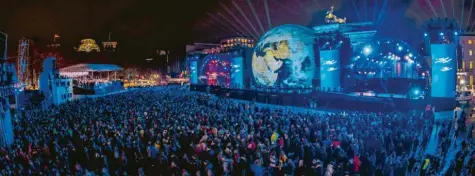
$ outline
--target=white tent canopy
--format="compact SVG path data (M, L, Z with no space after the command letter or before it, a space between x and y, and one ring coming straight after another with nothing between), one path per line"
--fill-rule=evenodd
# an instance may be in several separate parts
M72 66L66 67L59 70L59 72L61 76L72 77L76 77L85 76L89 74L89 72L100 72L119 71L124 69L116 65L110 64L78 64Z

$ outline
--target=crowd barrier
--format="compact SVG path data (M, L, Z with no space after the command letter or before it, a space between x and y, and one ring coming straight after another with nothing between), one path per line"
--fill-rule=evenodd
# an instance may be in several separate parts
M334 109L353 110L373 112L383 112L402 111L419 110L424 109L426 105L431 104L435 107L437 111L449 111L454 109L456 105L455 99L439 98L414 99L390 97L378 97L377 95L373 97L352 95L341 92L329 92L313 91L310 93L296 93L262 92L251 90L228 89L215 86L191 85L190 90L195 91L206 92L220 96L262 103L287 106L305 107L309 107L314 105L315 103L317 108L328 109Z

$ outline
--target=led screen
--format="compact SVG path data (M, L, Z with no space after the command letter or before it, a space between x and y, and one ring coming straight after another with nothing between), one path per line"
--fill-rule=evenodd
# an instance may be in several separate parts
M324 51L320 51L320 61L321 67L320 71L321 83L321 88L325 89L332 88L330 89L339 88L340 86L340 54L338 50L322 50Z
M243 75L244 73L242 69L243 69L243 57L236 57L231 59L231 87L234 88L238 88L242 89L243 87Z
M303 26L293 25L284 25L275 28L266 33L257 44L252 59L252 70L254 77L254 81L257 86L274 86L288 88L294 88L311 86L315 68L315 60L313 43L315 38L312 30Z
M432 60L432 72L431 97L438 97L455 98L456 90L456 59L455 55L456 55L455 45L451 44L431 44Z
M198 84L198 61L196 60L191 60L190 63L190 83L193 84Z

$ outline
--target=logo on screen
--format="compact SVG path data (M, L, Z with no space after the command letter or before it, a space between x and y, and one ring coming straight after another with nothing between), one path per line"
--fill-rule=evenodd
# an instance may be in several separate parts
M441 63L445 64L451 61L452 59L448 57L444 58L440 58L436 59L435 63Z
M452 70L452 68L450 67L445 67L441 68L442 73L443 72L446 72Z
M325 65L333 65L337 63L337 61L333 60L328 60L330 61L326 61L322 64Z

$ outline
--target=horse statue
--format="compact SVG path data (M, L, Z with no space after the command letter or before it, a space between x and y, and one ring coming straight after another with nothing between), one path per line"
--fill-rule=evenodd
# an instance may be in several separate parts
M328 10L325 18L326 23L339 23L341 24L346 23L346 17L344 18L340 18L333 14L334 10L334 6L332 5L330 10Z

